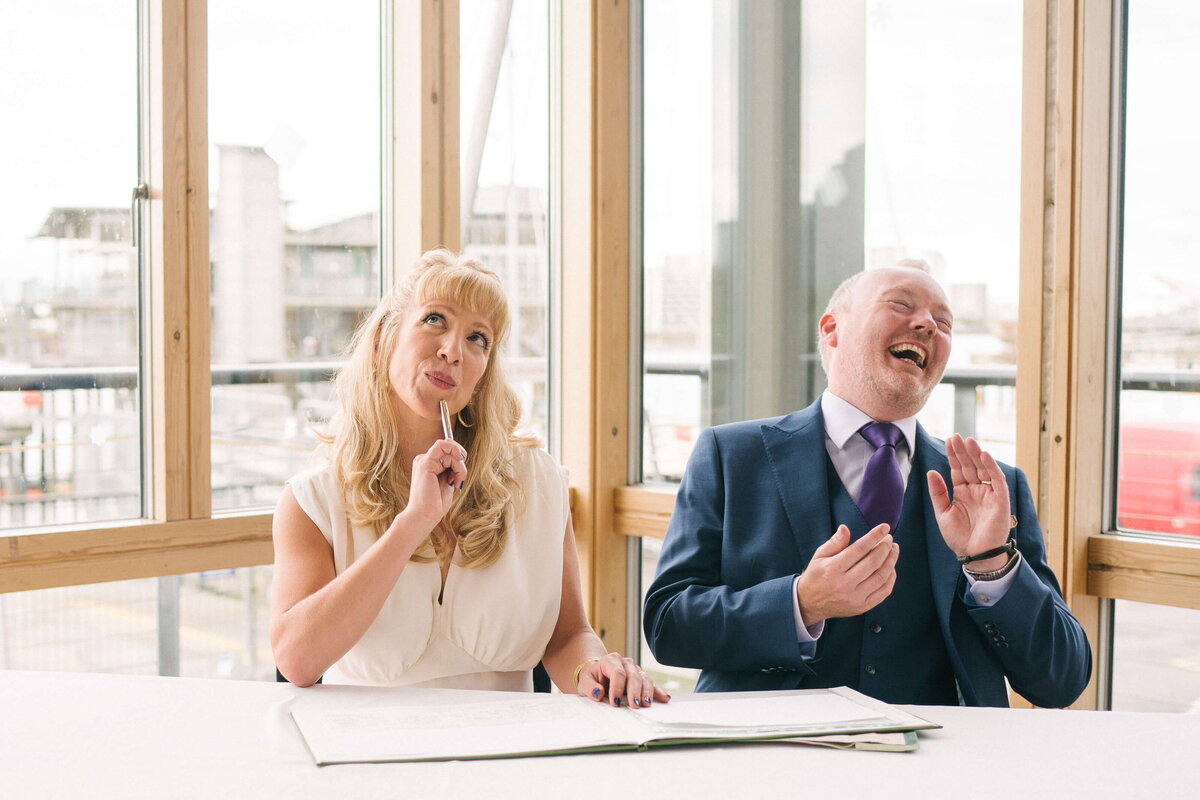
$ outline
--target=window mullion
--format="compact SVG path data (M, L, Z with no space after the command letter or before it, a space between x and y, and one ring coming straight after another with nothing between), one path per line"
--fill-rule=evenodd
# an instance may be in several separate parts
M167 521L209 516L208 430L208 310L207 175L205 167L205 8L201 0L155 0L149 7L150 95L148 99L149 139L143 146L149 150L150 211L147 244L149 251L149 336L143 338L143 347L149 348L149 424L153 519Z

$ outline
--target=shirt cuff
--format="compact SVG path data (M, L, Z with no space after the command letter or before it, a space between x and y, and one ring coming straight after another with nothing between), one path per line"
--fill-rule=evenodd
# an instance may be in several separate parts
M987 581L974 579L964 566L963 571L968 581L968 590L977 604L986 607L991 607L1001 600L1008 590L1015 579L1018 571L1021 567L1022 557L1018 551L1016 555L1017 562L1007 574L996 580Z
M797 586L800 576L795 577L792 587L792 604L797 641L802 644L815 642L823 632L826 621L822 620L810 627L804 625L798 602Z

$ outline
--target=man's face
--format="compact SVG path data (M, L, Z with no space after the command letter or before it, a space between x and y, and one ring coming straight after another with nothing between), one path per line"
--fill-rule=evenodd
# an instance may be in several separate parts
M877 420L890 421L914 415L923 407L933 389L940 381L950 353L953 317L944 291L929 273L910 268L889 268L870 271L855 284L847 309L824 315L820 322L820 335L829 347L827 362L829 386L834 393Z

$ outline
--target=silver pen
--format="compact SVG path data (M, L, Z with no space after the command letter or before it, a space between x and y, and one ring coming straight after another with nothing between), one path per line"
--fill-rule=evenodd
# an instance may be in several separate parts
M445 439L454 440L451 419L447 404L445 400L439 400L439 405L440 409L442 426Z

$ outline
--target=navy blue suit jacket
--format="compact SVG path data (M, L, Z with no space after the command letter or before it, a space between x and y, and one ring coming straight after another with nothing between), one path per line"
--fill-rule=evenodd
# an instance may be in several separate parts
M810 670L797 641L792 606L792 581L807 565L816 549L833 534L823 422L819 400L806 409L778 418L730 424L708 429L699 438L679 490L655 577L646 597L643 627L652 652L661 663L702 669L698 691L795 689ZM966 578L936 524L924 473L933 468L952 486L943 444L919 427L910 480L919 480L927 524L926 538L934 608L963 702L972 706L1008 706L1005 677L1016 691L1037 706L1061 708L1079 697L1091 676L1091 657L1085 633L1064 604L1058 584L1046 561L1043 538L1024 473L1002 464L1018 526L1012 531L1023 561L1009 590L993 607L980 606L968 595Z

